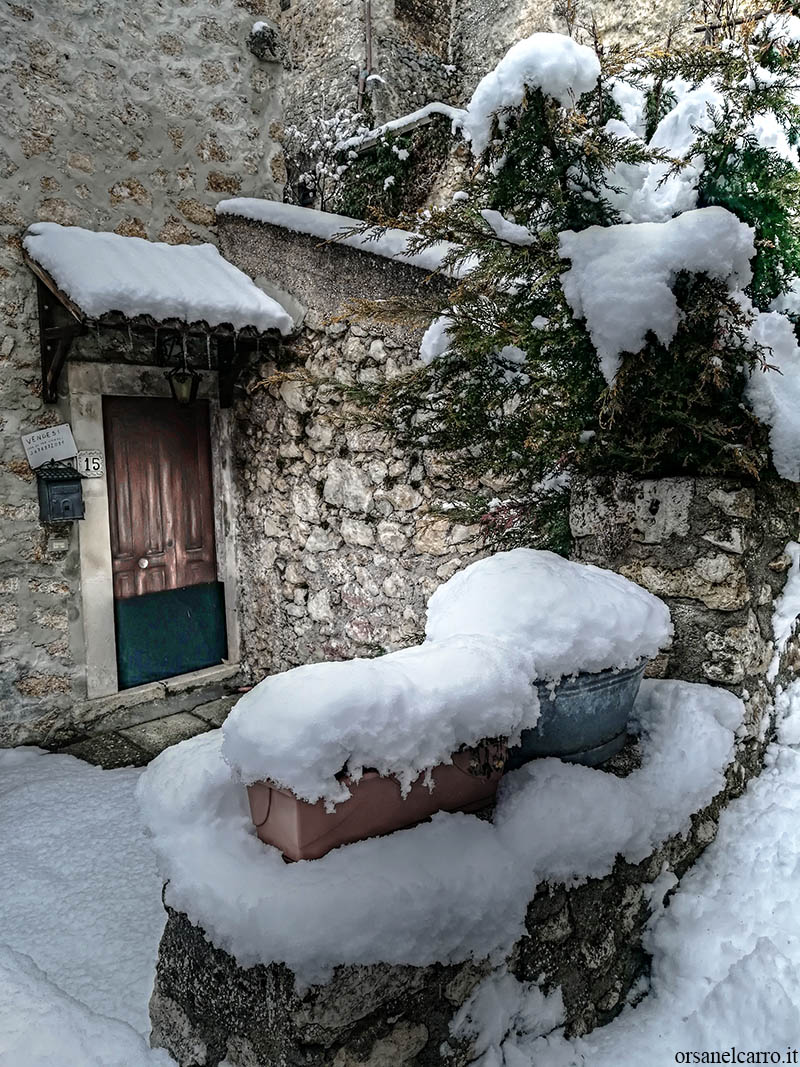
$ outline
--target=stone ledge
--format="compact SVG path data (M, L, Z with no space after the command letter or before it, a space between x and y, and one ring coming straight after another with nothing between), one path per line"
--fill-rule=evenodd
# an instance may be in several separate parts
M474 988L493 969L487 960L425 967L379 965L338 967L329 983L297 991L292 971L281 963L242 968L232 956L211 944L201 928L167 906L168 919L162 940L150 1008L153 1046L166 1048L182 1067L217 1067L223 1059L233 1067L428 1067L466 1067L473 1059L469 1043L452 1037L449 1024ZM652 888L666 869L681 878L713 839L721 811L761 769L766 742L742 742L726 774L726 787L692 819L688 834L672 836L643 861L634 865L619 858L610 875L570 888L543 883L536 887L527 911L526 932L508 956L508 969L521 981L539 981L547 992L561 987L568 1034L582 1034L611 1020L622 1008L637 979L647 973L649 961L641 939L651 914L665 903Z

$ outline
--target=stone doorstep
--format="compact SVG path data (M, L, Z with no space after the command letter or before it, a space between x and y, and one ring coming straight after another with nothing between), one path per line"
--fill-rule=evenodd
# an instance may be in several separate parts
M219 727L238 698L238 692L217 696L217 685L191 691L194 699L190 710L176 709L174 699L159 700L160 715L148 714L148 718L99 733L56 750L62 753L69 754L105 769L114 769L125 766L144 766L165 749L181 741ZM177 693L175 697L189 695Z
M210 668L133 688L83 702L75 708L74 721L77 728L83 727L83 732L88 735L113 731L162 718L179 711L192 711L199 706L227 696L235 686L239 672L239 664L222 664Z

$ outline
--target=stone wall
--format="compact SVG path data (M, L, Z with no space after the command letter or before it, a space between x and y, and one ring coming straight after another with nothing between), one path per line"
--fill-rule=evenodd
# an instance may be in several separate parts
M451 523L439 508L453 493L433 453L408 454L358 417L345 387L374 381L379 373L395 374L416 358L422 329L333 320L350 300L412 295L427 278L426 272L337 245L321 246L315 238L230 216L220 219L220 243L227 257L242 269L284 291L307 309L302 329L276 362L263 363L253 381L263 382L237 405L237 475L241 493L240 546L243 664L253 677L311 661L369 655L417 643L424 628L425 603L434 588L482 550L478 527Z
M267 0L270 17L280 30L288 49L285 106L287 122L307 129L314 118L331 117L339 108L357 108L360 76L367 71L365 4L356 0L293 0L288 6L277 0ZM368 106L375 124L413 111L430 101L440 99L450 102L458 88L449 66L450 0L432 0L426 5L417 0L371 0L372 47L372 73L378 76L368 84L363 106Z
M797 665L790 656L774 679L768 671L774 654L772 626L775 599L783 587L790 561L784 547L798 537L800 494L789 482L748 485L722 479L678 478L643 482L622 477L583 481L573 487L571 519L574 558L614 569L663 598L670 607L675 628L674 644L652 667L657 675L726 686L746 700L749 735L759 737L776 687L791 678Z
M214 205L224 194L276 195L280 190L282 159L273 142L272 122L280 117L280 67L257 60L245 47L253 16L262 14L262 0L244 0L239 4L209 0L165 4L157 0L141 0L137 4L39 1L3 4L0 14L0 34L4 43L0 67L0 177L4 183L0 207L0 369L2 397L0 433L0 745L18 737L12 726L30 716L65 707L86 692L82 666L72 642L78 603L78 523L44 527L38 521L36 483L25 459L19 436L63 420L55 409L42 404L34 279L21 263L21 234L29 223L46 220L178 243L210 239L214 231Z

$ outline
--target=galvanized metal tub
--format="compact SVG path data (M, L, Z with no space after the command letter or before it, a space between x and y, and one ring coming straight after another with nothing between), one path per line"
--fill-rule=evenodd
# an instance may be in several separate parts
M536 682L540 703L540 718L535 728L523 732L520 746L510 749L507 769L514 769L537 757L554 756L566 761L591 766L599 766L622 749L625 743L628 723L646 665L645 661L635 667L621 671L609 670L594 674L581 673L574 678L563 679L553 690L546 682Z

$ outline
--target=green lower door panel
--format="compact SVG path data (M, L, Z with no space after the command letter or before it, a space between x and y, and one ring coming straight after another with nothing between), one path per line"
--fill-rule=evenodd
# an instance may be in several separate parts
M147 594L115 601L119 688L124 689L189 672L220 663L227 654L223 583L216 582Z

